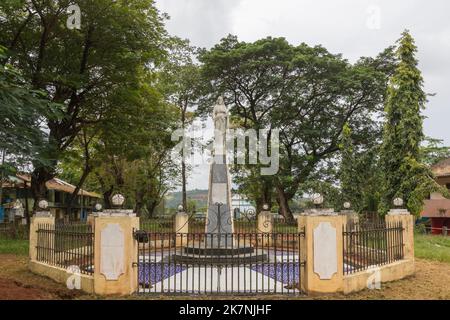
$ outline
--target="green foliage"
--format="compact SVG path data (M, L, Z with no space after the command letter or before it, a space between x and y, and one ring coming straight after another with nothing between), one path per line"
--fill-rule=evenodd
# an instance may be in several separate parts
M45 92L51 101L60 104L60 115L56 118L40 113L41 135L48 132L48 136L37 157L33 157L33 170L32 189L36 198L45 196L45 181L54 176L58 162L84 128L99 125L99 131L104 131L114 125L126 130L128 110L138 108L137 101L155 95L150 87L144 94L137 94L141 87L141 81L151 67L159 64L165 57L163 42L166 36L163 24L163 18L155 7L152 0L115 1L105 0L83 0L77 1L82 13L81 29L69 30L66 26L68 1L1 1L0 12L3 18L0 27L0 45L6 46L11 53L10 63L17 67L33 88ZM110 130L112 138L123 136L116 130ZM35 159L46 159L44 165Z
M443 140L426 137L425 140L426 144L421 146L420 149L421 157L421 161L425 164L429 166L436 164L440 161L445 159L450 158L450 147L444 146L442 144Z
M241 172L236 181L244 192L258 204L275 198L280 206L282 214L289 216L288 202L298 193L302 185L322 170L326 161L333 159L338 151L343 126L347 123L354 129L354 139L357 144L373 143L380 130L375 114L381 110L386 89L388 76L392 70L392 52L387 50L375 58L364 58L352 65L340 55L332 54L321 46L311 47L305 44L294 46L290 44L283 38L266 38L250 43L238 41L236 37L230 35L210 50L201 52L200 59L203 63L203 76L212 83L209 101L200 107L201 112L208 113L213 100L219 95L223 95L231 113L233 124L244 128L261 129L280 129L280 171L274 176L261 177L257 166L240 166L234 169Z
M0 105L2 106L0 114L0 149L4 151L9 156L10 166L16 166L24 163L32 159L38 162L43 162L46 160L39 157L42 146L48 138L47 134L41 130L40 125L43 117L48 117L54 119L58 119L58 106L49 102L44 92L32 89L31 86L17 69L10 64L6 63L9 57L5 48L0 45Z
M381 157L383 173L383 200L380 212L385 212L391 207L391 203L394 198L399 197L404 199L407 207L412 213L418 215L423 207L423 199L430 193L441 189L433 179L430 169L424 164L420 162L421 155L420 146L424 139L423 128L423 118L420 112L425 108L426 96L423 90L423 81L420 70L416 67L418 63L415 57L417 49L409 32L405 31L398 43L398 47L396 52L399 62L395 71L390 80L385 108L386 118L384 129Z
M359 151L352 138L352 130L347 124L344 128L340 147L341 151L341 159L340 168L338 176L341 188L341 201L339 207L342 207L343 202L349 201L356 212L360 212L367 211L372 212L377 211L378 207L379 197L380 173L378 165L378 144L367 146L363 149Z
M27 240L8 240L2 239L0 242L0 254L10 254L21 255L25 256L29 254L29 241Z

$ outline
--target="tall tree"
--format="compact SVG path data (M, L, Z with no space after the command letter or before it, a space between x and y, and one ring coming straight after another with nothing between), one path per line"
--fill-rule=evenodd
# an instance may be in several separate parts
M389 209L394 198L399 197L404 199L407 207L413 214L419 214L423 204L423 200L429 192L438 190L439 186L435 182L429 168L420 162L420 144L424 140L423 127L423 117L420 112L425 108L426 95L423 89L423 79L420 71L417 66L418 62L415 56L417 48L409 31L404 31L398 42L396 53L399 62L393 75L390 80L385 108L386 118L384 127L383 142L381 153L381 162L383 170L383 200L380 210L384 213Z
M172 38L169 45L169 57L163 64L159 75L159 87L167 102L177 107L179 112L179 121L182 129L186 131L195 119L195 109L201 96L202 88L202 80L199 66L196 62L196 57L198 49L190 45L188 40L184 40L177 38ZM184 210L188 210L187 203L187 176L190 168L186 162L186 157L190 155L181 154L181 175L182 197L182 203Z
M58 161L63 153L73 142L85 126L97 123L106 114L110 113L112 107L123 108L123 106L99 103L102 98L107 97L121 88L132 88L137 86L142 69L158 63L163 55L162 42L166 35L163 25L163 19L152 0L111 1L107 0L83 0L77 1L82 13L81 29L70 30L66 27L67 9L72 1L23 0L19 1L1 1L0 6L1 19L0 28L0 44L8 48L13 54L10 62L21 70L26 78L30 80L34 88L42 90L47 93L51 101L61 104L60 115L57 119L45 117L43 125L49 136L47 145L40 153L40 157L47 159L45 163L33 161L32 183L31 187L35 200L45 197L46 189L45 183L54 176Z
M264 199L271 199L274 194L282 215L287 219L293 218L289 203L300 190L301 186L322 162L335 155L338 150L342 131L345 123L351 124L359 141L369 140L378 130L378 125L374 115L381 110L392 58L389 49L375 58L364 58L353 65L339 55L331 54L322 46L311 47L305 44L294 46L282 38L264 38L253 43L239 42L235 36L228 36L210 50L202 53L200 60L204 63L203 70L206 78L212 81L213 95L223 94L232 114L234 122L246 129L280 129L280 169L275 176L261 177L255 168L245 167L241 169L261 186L260 190L267 193L259 195L260 199L253 199L257 203Z
M0 150L1 154L0 165L0 206L3 200L3 183L7 180L9 175L15 174L19 168L26 166L32 160L38 163L45 164L47 159L41 156L42 147L48 140L48 135L40 129L44 117L55 119L58 117L58 105L51 103L47 98L45 92L32 89L30 82L25 79L20 71L12 65L8 63L9 57L7 51L4 47L0 46L0 104L1 108L0 117ZM29 223L28 209L24 213L28 223Z
M360 146L353 140L351 128L347 124L343 130L341 143L340 146L341 160L338 174L338 178L340 183L340 201L337 206L342 207L344 202L350 202L354 211L358 212L376 212L378 207L379 197L380 174L378 157L379 149L379 145L375 139L371 143Z
M422 162L430 166L434 165L440 161L445 159L450 158L450 147L443 145L443 140L434 138L426 137L424 143L421 147L421 156Z

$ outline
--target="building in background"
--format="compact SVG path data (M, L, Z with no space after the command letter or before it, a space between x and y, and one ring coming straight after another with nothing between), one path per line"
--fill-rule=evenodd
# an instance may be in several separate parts
M450 199L446 199L441 193L432 193L429 200L425 200L423 212L421 214L421 218L429 218L431 221L432 234L442 234L445 229L450 229ZM450 190L450 158L441 161L432 167L432 170L438 183Z
M67 212L67 202L70 196L75 191L76 187L58 178L54 178L51 180L47 181L46 185L48 190L47 199L49 203L49 209L51 213L57 220L72 221L81 221L86 220L88 214L92 213L95 204L102 202L102 198L99 194L81 189L73 202L70 212ZM31 215L34 203L30 187L31 183L31 176L27 174L16 174L18 175L8 177L7 181L3 183L3 201L2 206L4 210L3 221L25 220L25 211Z

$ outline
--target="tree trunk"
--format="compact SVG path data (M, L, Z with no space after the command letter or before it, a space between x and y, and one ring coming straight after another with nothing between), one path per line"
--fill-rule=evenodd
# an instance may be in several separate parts
M24 185L25 201L25 216L27 225L29 228L31 224L30 221L29 202L28 195L28 190L27 183L28 182L24 181Z
M148 202L147 206L149 217L153 217L154 216L154 212L158 204L158 202L154 200L152 200Z
M38 208L38 204L40 200L46 200L47 192L46 182L54 178L54 173L49 170L48 168L44 167L38 167L32 172L31 177L31 190L34 200L33 211L36 211Z
M276 188L277 194L277 200L279 207L279 213L284 217L286 221L290 221L294 220L294 217L289 206L289 198L285 193L281 186L277 184Z
M69 216L72 209L72 205L74 201L82 187L84 183L91 171L91 167L87 166L84 169L83 173L77 185L74 190L69 197L68 202L67 200L67 205L66 210L67 208L67 214L69 214Z
M136 197L134 211L135 212L137 217L141 217L143 206L144 208L144 192L140 191L139 191L137 192L136 193Z
M187 206L187 195L186 186L187 182L186 179L186 175L185 150L183 147L181 160L182 178L182 203L183 209L186 213L188 209ZM186 122L186 107L182 106L180 106L181 110L181 115L182 129L185 130Z
M111 196L114 190L114 186L111 186L108 190L103 192L103 196L104 204L105 209L112 209Z
M4 174L4 168L2 168L0 182L0 206L2 206L3 198L3 184L5 179ZM6 153L5 148L2 152L2 164L1 162L2 167L4 166Z
M186 165L183 157L182 159L182 164L181 162L182 170L182 205L185 212L187 212L188 209L187 204L187 200L186 181Z

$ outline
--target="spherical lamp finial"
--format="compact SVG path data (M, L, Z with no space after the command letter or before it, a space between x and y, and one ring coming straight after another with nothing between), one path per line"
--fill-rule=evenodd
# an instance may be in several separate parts
M268 204L264 204L263 206L263 210L267 211L268 209L269 211L269 205Z
M314 194L313 194L312 198L313 202L315 205L319 205L323 204L324 200L323 194L322 196L320 193L316 193Z
M112 204L115 206L121 206L123 205L125 201L125 197L121 194L115 194L112 198Z
M178 212L183 212L184 210L183 204L182 206L181 203L178 207Z
M40 200L38 204L38 207L43 210L44 210L48 209L49 205L48 201L44 199L45 200Z
M399 207L403 206L404 202L402 198L398 197L394 199L393 202L393 203L395 207Z
M343 205L345 209L350 209L351 207L351 203L347 201L346 203L345 201Z
M95 204L95 210L97 211L101 211L102 209L102 205L100 203L96 203L98 204Z

